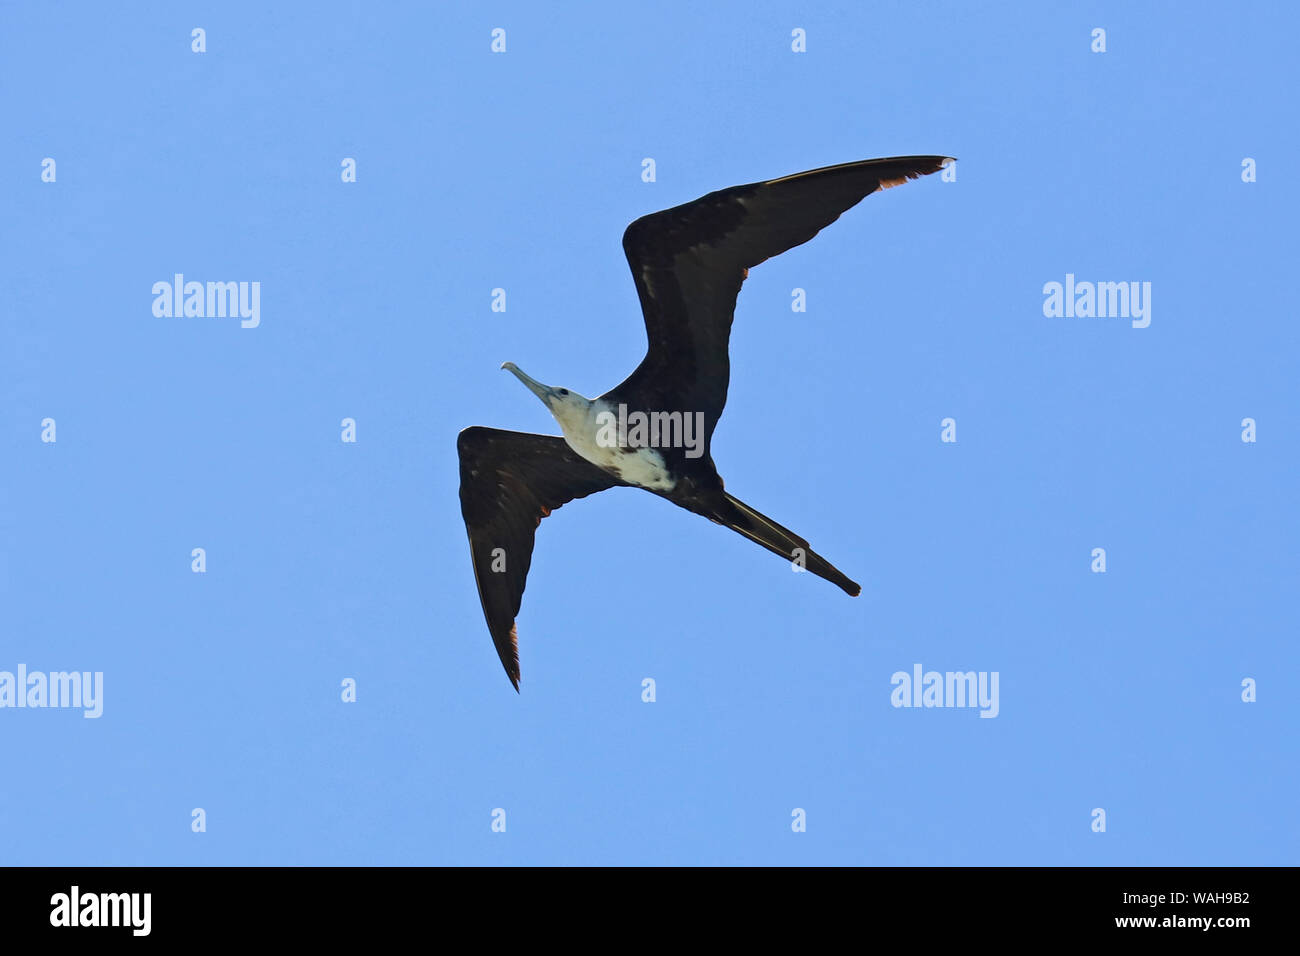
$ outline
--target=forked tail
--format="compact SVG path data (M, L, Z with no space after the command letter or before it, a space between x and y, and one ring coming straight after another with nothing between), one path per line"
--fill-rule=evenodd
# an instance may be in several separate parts
M798 562L809 571L835 584L851 596L859 596L861 587L811 549L807 541L724 491L725 502L711 518L727 526L788 561Z

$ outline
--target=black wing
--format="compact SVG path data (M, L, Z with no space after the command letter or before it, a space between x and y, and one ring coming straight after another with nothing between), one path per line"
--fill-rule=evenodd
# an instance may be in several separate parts
M470 544L475 577L485 617L498 654L516 691L520 677L515 620L520 608L532 554L536 529L545 515L568 502L624 483L574 453L562 438L472 426L459 433L457 444L460 463L460 500Z
M729 378L729 335L738 292L749 268L808 240L869 194L938 171L949 159L941 156L912 156L868 160L822 168L778 179L719 190L692 202L643 217L630 224L623 237L624 249L635 280L647 328L649 347L646 357L628 379L607 394L637 409L704 413L709 439L725 404Z

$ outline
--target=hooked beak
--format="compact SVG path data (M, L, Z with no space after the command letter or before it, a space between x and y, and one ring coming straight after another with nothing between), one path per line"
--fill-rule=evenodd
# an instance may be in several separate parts
M549 407L549 402L553 389L538 382L523 372L512 362L504 362L500 368L510 371L514 375Z

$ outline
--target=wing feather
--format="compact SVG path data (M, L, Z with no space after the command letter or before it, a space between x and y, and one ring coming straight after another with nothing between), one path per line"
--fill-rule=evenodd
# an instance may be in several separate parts
M457 442L460 464L460 501L469 539L476 583L489 631L508 677L518 691L520 674L516 623L530 565L536 530L542 519L567 502L623 483L574 453L562 438L501 430L476 426L461 431Z
M941 156L912 156L868 160L826 167L777 179L717 190L694 201L642 217L629 225L622 240L645 318L649 346L647 355L630 377L609 393L633 408L657 411L705 412L706 438L710 438L724 407L729 380L729 337L737 296L749 268L805 242L871 193L938 171L950 160Z

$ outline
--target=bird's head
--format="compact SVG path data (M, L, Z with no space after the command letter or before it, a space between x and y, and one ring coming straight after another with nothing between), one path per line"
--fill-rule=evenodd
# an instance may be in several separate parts
M575 391L564 388L551 387L538 382L523 372L513 362L505 362L501 367L514 375L531 391L539 398L557 420L563 430L567 432L571 427L576 430L581 428L586 419L591 401Z

